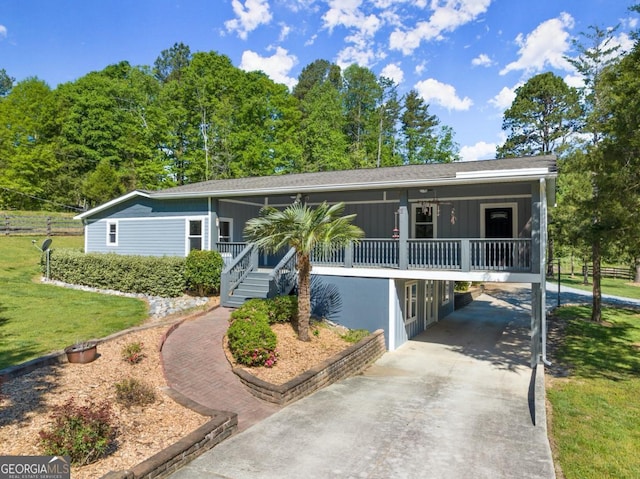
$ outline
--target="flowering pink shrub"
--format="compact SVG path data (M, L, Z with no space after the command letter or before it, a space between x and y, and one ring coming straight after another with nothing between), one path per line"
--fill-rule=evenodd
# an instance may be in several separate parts
M263 315L257 315L252 318L243 318L235 319L228 329L227 333L229 348L235 360L240 364L248 366L260 366L273 367L277 359L276 345L277 339L275 334L271 329L265 316Z

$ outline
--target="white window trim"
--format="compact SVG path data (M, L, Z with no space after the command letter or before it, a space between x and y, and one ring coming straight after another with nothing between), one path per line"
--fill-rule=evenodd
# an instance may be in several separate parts
M221 235L220 234L220 230L219 223L222 222L228 222L229 224L229 242L233 242L233 218L223 217L218 217L218 226L217 230L218 234L217 242L220 242Z
M446 305L450 303L451 299L451 281L442 281L441 296L441 305Z
M515 202L503 203L484 203L480 204L480 237L485 239L486 235L485 213L486 209L501 208L511 208L512 212L512 238L518 238L518 204Z
M416 238L416 225L417 211L418 207L421 207L419 203L413 202L411 205L412 210L411 211L411 228L412 238ZM435 211L436 215L432 216L433 222L432 220L433 228L433 239L437 238L437 223L438 225L437 216L437 211Z
M108 220L106 223L106 246L118 246L119 234L119 227L118 220ZM111 236L110 231L111 225L115 225L115 242L111 242L110 239Z
M405 312L404 310L405 317L404 324L411 324L418 320L418 281L410 281L405 283ZM413 316L409 316L409 313L411 304L415 305L413 309ZM415 287L415 297L411 293L414 285Z
M188 256L190 249L189 247L190 245L189 239L191 238L190 231L190 221L201 221L201 249L205 249L205 241L206 235L205 231L206 221L206 216L194 216L192 217L185 217L185 256Z

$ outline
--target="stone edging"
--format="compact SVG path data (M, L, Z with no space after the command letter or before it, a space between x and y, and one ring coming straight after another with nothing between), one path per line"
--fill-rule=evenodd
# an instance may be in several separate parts
M242 368L237 367L232 370L249 389L253 395L263 400L281 405L286 405L346 377L355 375L361 372L370 364L386 352L386 348L384 336L384 331L380 329L360 341L309 370L301 374L282 385L275 385L264 381L252 375Z

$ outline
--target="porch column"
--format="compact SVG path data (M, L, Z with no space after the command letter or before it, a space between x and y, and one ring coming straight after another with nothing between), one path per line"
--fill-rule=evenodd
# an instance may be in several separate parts
M542 314L544 310L541 302L542 298L541 291L539 283L531 283L531 344L530 342L531 353L530 365L533 369L538 363L541 356L541 344L543 340L542 335Z
M209 215L210 219L209 236L209 240L210 250L218 250L217 244L219 236L219 225L218 216L217 212L219 207L217 198L209 198Z
M409 203L408 198L408 190L403 190L400 195L400 205L398 210L399 224L398 255L399 253L399 268L404 270L408 269L408 260L409 254L408 249L409 227L409 218L408 207Z
M541 186L535 182L532 187L532 214L531 237L531 263L532 273L539 273L545 270L543 265L541 269L541 243L542 239L541 222L542 205L541 200Z

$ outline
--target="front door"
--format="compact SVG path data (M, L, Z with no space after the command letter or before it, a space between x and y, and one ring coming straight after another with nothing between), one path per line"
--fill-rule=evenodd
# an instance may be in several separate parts
M510 207L499 207L497 208L485 208L485 238L513 238L513 209Z
M509 239L515 237L514 226L514 207L507 205L487 205L484 210L485 238L492 239ZM510 267L513 263L513 245L508 242L500 241L486 243L484 256L488 266L492 268L503 267Z

